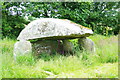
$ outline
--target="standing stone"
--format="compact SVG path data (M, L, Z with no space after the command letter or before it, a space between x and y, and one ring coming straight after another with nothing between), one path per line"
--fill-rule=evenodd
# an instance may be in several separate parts
M91 53L94 53L95 51L95 46L94 42L90 39L85 37L81 38L78 39L78 43L80 47L80 49L82 49L83 51L83 49Z
M32 46L30 42L28 41L26 41L22 40L24 41L19 41L14 44L14 58L16 58L16 56L20 55L24 55L32 52Z
M42 53L52 54L53 52L57 52L58 50L58 41L56 40L40 40L42 41L38 41L34 43L32 43L32 49L35 56L38 56Z
M73 43L68 40L63 40L63 49L65 52L73 54L74 53L74 49L73 51L74 47Z

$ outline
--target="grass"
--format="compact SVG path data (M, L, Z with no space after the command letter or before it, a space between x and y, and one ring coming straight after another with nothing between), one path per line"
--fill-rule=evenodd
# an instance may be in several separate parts
M0 78L118 78L118 41L118 36L111 36L107 37L100 35L95 35L88 38L92 39L95 43L96 49L96 53L92 54L89 54L85 52L81 52L77 49L76 48L76 53L75 55L71 55L65 56L58 54L51 55L51 56L47 54L42 54L39 59L35 59L32 55L24 56L20 56L17 60L17 62L14 61L13 54L13 46L16 41L17 40L8 39L6 38L2 40L0 40L0 45L3 45L0 48L2 52L2 56L0 53L0 59L2 59L2 66L0 69L1 73L2 71L2 76L0 76ZM73 40L74 44L75 44L76 40ZM76 46L77 48L77 45Z

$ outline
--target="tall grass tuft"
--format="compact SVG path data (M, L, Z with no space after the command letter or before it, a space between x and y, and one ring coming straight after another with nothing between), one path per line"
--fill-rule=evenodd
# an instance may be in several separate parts
M94 35L89 37L91 39L95 42L96 52L97 53L87 53L89 52L79 50L77 43L77 39L73 40L72 42L74 43L75 47L74 49L76 53L73 55L66 55L66 56L56 53L52 55L50 55L46 53L41 54L37 60L34 56L30 55L22 56L17 57L17 61L14 61L13 54L13 47L16 40L14 40L6 38L2 40L0 40L0 45L3 45L0 48L2 52L2 56L0 56L0 59L2 59L2 64L0 69L2 76L0 77L5 78L118 78L118 38L117 36L110 36L108 37L100 35Z

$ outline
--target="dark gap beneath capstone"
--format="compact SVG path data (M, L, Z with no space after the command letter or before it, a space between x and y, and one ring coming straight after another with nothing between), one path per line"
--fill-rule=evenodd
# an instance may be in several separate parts
M92 34L87 33L83 35L68 36L56 36L46 37L33 39L29 39L28 42L29 40L32 44L33 43L37 41L52 40L60 40L73 39L79 38L86 37L90 36Z

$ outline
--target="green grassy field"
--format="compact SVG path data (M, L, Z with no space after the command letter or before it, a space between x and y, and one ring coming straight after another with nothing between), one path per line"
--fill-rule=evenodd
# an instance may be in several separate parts
M118 36L111 36L107 37L100 35L95 35L88 38L92 39L95 42L96 46L96 53L92 54L93 53L89 54L85 52L80 52L80 51L76 49L76 53L75 55L71 55L65 56L58 54L52 55L50 56L46 54L42 54L41 57L42 58L36 59L31 55L24 57L20 57L15 63L13 56L13 47L16 40L7 39L0 40L0 45L3 45L0 48L2 52L2 54L0 54L0 59L2 59L2 64L0 72L2 71L2 76L0 76L0 77L5 78L118 78ZM75 44L76 40L73 40L74 44Z

